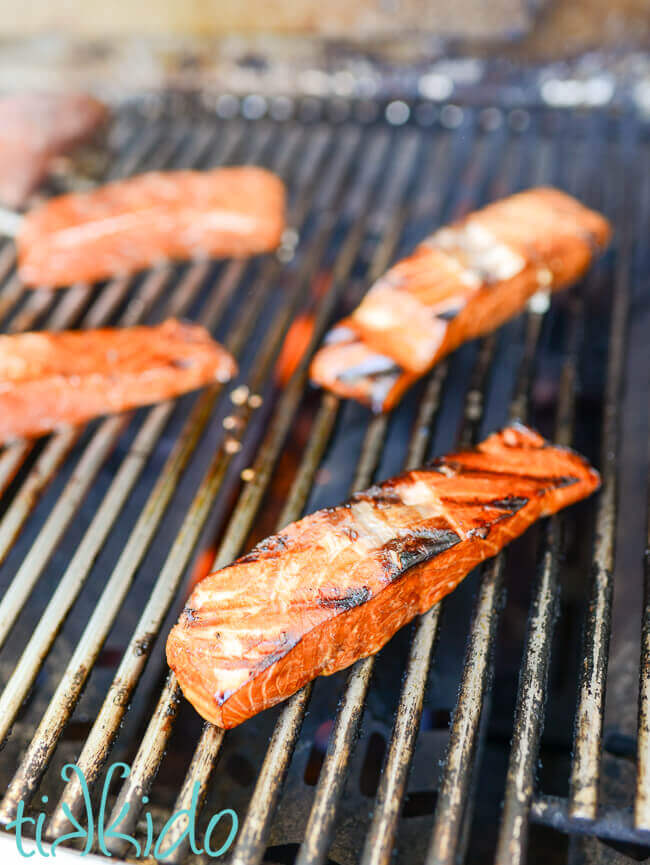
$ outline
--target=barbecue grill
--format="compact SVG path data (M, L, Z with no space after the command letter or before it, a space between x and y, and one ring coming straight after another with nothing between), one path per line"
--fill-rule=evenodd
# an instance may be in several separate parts
M172 812L189 807L198 781L201 838L210 815L228 807L240 815L239 831L225 859L236 865L259 863L520 863L640 861L650 854L650 569L647 530L648 373L650 184L648 131L635 113L447 104L245 97L214 100L190 94L166 94L127 102L116 112L108 141L110 178L148 169L256 162L282 174L290 189L289 229L277 254L253 260L168 265L94 288L28 292L16 280L12 244L0 248L0 315L4 332L152 322L174 315L202 322L240 361L238 381L127 415L99 420L82 430L64 428L43 441L11 443L0 454L0 620L2 824L14 819L21 800L30 814L47 813L44 837L57 838L72 828L62 806L81 819L84 791L74 776L61 780L62 765L77 762L96 801L109 765L121 760L132 767L126 779L114 774L108 795L112 820L128 805L120 830L145 839L147 811L158 831ZM348 492L479 438L514 417L524 419L561 444L577 446L604 474L600 496L535 527L379 652L340 674L320 679L283 704L226 733L199 720L164 663L164 641L193 580L209 565L223 566L263 536L307 511L339 502ZM612 247L577 288L552 298L538 295L525 315L478 343L467 344L416 386L390 416L380 417L309 388L307 366L329 323L352 309L369 282L434 228L495 198L544 182L560 186L610 217L617 231ZM183 842L167 862L206 862ZM113 838L107 847L115 858L133 856L133 849Z

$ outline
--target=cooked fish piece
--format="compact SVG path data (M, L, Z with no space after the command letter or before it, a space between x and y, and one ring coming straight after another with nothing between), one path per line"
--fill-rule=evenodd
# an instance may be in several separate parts
M205 719L227 729L281 701L319 675L333 673L381 649L397 630L452 591L477 564L497 553L535 521L591 494L599 485L599 475L576 452L549 444L534 431L517 424L494 434L473 450L452 454L359 493L339 507L317 511L267 539L231 565L205 578L196 586L167 642L167 658L186 697Z
M586 271L596 253L608 244L611 229L606 219L559 190L538 187L496 202L452 225L436 231L416 248L413 254L390 269L370 289L354 313L331 330L311 363L311 380L341 396L353 398L381 412L392 408L414 381L462 343L489 332L522 311L529 298L539 290L557 290L575 281Z
M261 168L245 166L199 171L152 172L110 184L89 192L65 195L54 198L27 214L17 236L19 276L26 285L56 287L79 281L90 282L139 270L168 259L229 256L240 257L272 250L279 244L285 225L285 188L279 177Z
M11 207L23 207L29 196L46 176L53 158L68 153L71 149L89 139L108 118L108 108L90 95L82 93L22 93L0 99L0 201Z
M117 412L167 399L216 381L226 382L236 373L236 364L230 353L213 340L204 328L170 319L161 325L51 333L35 332L0 336L0 444L19 437L33 437L47 433L64 424L78 425L102 414Z

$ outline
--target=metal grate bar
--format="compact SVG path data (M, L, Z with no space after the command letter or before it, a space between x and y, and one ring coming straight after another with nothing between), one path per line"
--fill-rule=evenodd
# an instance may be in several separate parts
M639 832L634 825L634 815L630 811L615 807L601 807L598 812L598 816L595 821L575 820L570 816L566 797L541 794L534 797L530 812L532 820L567 834L600 838L633 845L647 846L647 836Z
M245 488L231 518L215 564L218 567L232 544L232 534L240 535L242 544L249 530L287 433L294 413L302 396L306 378L306 361L311 351L307 351L301 364L293 375L282 396L267 436L262 444L253 468L253 479ZM115 814L128 802L134 814L139 806L142 790L148 790L160 762L166 743L171 731L179 694L175 678L170 674L140 750L133 763L131 775L123 787L114 810ZM311 350L319 341L330 314L333 301L354 261L358 245L363 235L361 219L349 235L335 263L332 287L317 310ZM183 785L181 796L198 780L202 792L206 790L207 780L220 746L222 734L210 725L206 725L195 752L189 772L201 772L201 778L186 779ZM364 171L351 216L352 220L361 216L366 199L381 166L387 143L385 136L379 136L370 147L368 164L370 171ZM249 495L252 489L256 492L253 497Z
M31 795L51 756L67 719L75 704L90 668L82 662L85 651L95 657L139 564L151 541L185 467L210 417L212 407L222 388L218 385L208 390L198 401L152 493L116 566L110 585L112 590L105 599L106 607L99 603L86 631L87 639L80 643L41 723L27 753L0 806L0 813L11 814L21 798ZM35 676L46 648L52 643L56 633L51 627L61 622L71 607L107 534L173 409L174 403L168 401L152 409L128 454L56 592L10 682L11 711L3 711L3 724L8 726L26 693L25 688ZM287 168L298 140L294 134L285 144L278 159L278 169ZM255 319L249 308L246 312L251 328ZM268 130L260 145L264 148L269 140ZM119 582L122 593L116 591Z
M87 741L79 763L83 767L90 784L94 781L117 731L126 706L125 700L136 685L147 659L154 634L158 631L219 489L234 452L222 447L217 453L198 490L181 529L173 545L148 603L125 652L122 662L96 722ZM327 220L311 252L307 254L298 274L287 306L282 308L256 361L250 387L256 391L268 374L291 316L295 303L300 300L302 286L322 252L322 243L329 227ZM81 804L79 787L72 783L67 786L53 819L51 834L58 834L57 826L66 820L61 808L64 800L74 812ZM349 148L341 147L341 156L323 180L323 187L336 191L341 185L350 154ZM315 172L329 139L321 137L303 168L305 176L317 176ZM107 601L117 613L116 594L121 600L125 591L121 583L125 576L117 574L120 580L114 587L109 583L105 591ZM298 226L305 216L309 192L307 188L303 193L294 217ZM251 411L247 404L241 411L243 424ZM82 666L93 659L86 653L78 660ZM352 145L359 143L352 139Z
M544 529L537 580L530 611L519 684L503 811L496 856L497 865L517 864L525 862L530 809L533 795L535 771L544 719L545 696L554 628L559 606L559 586L558 575L562 550L562 528L565 520L561 514L550 519ZM578 379L578 357L582 335L583 302L579 296L573 296L571 305L570 326L565 360L560 381L554 441L568 448L572 444L575 410L575 396ZM586 175L582 181L582 187L586 182Z
M597 816L602 731L610 631L616 522L619 448L619 410L627 345L626 340L630 292L630 256L633 233L632 224L632 208L627 205L633 198L629 182L632 176L626 175L627 183L617 180L615 192L617 198L615 211L620 232L612 309L607 374L605 386L602 434L601 465L602 486L597 504L591 588L583 649L584 666L581 671L579 697L575 723L574 757L571 774L569 812L572 819L594 820Z
M648 524L646 548L644 552L644 602L642 623L639 707L637 753L637 787L635 803L634 823L637 830L650 831L650 475L648 481ZM648 204L650 200L650 180L649 173L645 172L642 199L645 203L646 211L640 227L641 236L647 231L648 221Z
M512 748L510 754L506 791L496 861L500 865L516 865L524 861L528 829L528 816L533 793L533 782L542 728L545 690L547 681L554 622L558 607L558 561L561 550L561 518L553 517L546 528L538 580L531 608L524 655L524 663L521 670ZM574 406L572 398L576 380L577 342L577 317L573 316L573 332L569 342L568 356L563 368L559 394L559 401L554 439L557 444L569 447L572 439Z
M2 320L11 309L18 299L22 291L22 285L15 275L5 282L8 276L12 271L16 261L15 248L13 241L3 240L0 255L0 281L4 283L0 291L0 320Z
M246 489L234 514L218 555L216 565L225 560L233 541L233 533L239 536L241 545L251 525L283 442L288 431L290 419L300 400L304 386L307 360L311 351L307 351L301 368L296 373L285 394L284 402L277 415L277 423L272 427L268 438L262 448L254 469L254 480ZM363 235L361 222L354 235L348 235L349 240L342 251L335 268L333 291L342 284L354 260L357 246ZM206 754L219 739L219 735L207 724L196 751L193 765L210 766L210 760L206 759ZM312 351L329 317L332 299L327 297L318 317L318 323L312 341ZM327 423L317 423L318 430L322 431L324 426L332 427L336 413L337 401L326 398L331 414ZM327 442L326 438L318 439L312 436L312 442L317 442L318 454L311 453L314 471ZM252 488L255 481L255 496L251 499L245 495ZM376 176L374 172L367 180L371 185ZM295 486L289 500L296 501ZM363 189L368 192L369 187L364 183ZM192 786L186 782L184 790ZM369 164L377 164L374 159ZM362 208L364 199L359 202ZM303 505L296 503L298 509ZM397 179L402 175L398 172Z

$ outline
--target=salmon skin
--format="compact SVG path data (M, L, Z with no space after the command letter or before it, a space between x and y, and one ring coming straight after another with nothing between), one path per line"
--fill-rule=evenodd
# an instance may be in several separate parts
M167 399L216 381L226 382L236 373L236 364L230 354L210 337L205 328L171 319L160 325L53 333L37 332L0 336L0 444L19 437L33 437L47 433L65 424L80 424L102 414L117 412Z
M611 229L606 219L559 190L538 187L496 202L445 228L440 229L422 242L409 258L403 259L373 284L356 310L331 330L311 363L311 380L342 397L354 398L379 412L391 409L418 378L462 343L489 332L522 311L529 298L539 290L557 290L575 281L586 271L594 256L608 244Z
M80 281L89 282L137 271L165 260L228 256L240 257L272 250L279 244L285 225L285 189L281 179L261 168L245 166L222 168L206 171L151 172L107 185L93 191L56 197L27 214L17 237L19 275L25 285L57 287Z
M587 496L599 486L599 475L576 452L550 444L526 426L516 424L490 436L475 449L440 458L422 469L411 471L359 493L341 506L317 511L267 539L231 565L203 579L193 591L167 642L167 659L186 697L205 719L227 729L286 698L320 674L331 674L381 649L397 630L452 591L477 564L497 553L535 521Z
M91 138L99 127L108 119L108 109L100 101L85 93L24 93L0 99L0 201L11 207L23 207L29 196L46 176L53 158L65 154L75 147Z

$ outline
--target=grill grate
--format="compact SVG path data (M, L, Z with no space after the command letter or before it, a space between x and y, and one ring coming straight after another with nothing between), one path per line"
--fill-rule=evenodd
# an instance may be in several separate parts
M277 255L254 261L163 266L137 278L112 280L98 292L80 284L62 292L24 292L13 272L13 248L0 249L0 314L4 331L156 321L184 314L207 325L241 361L241 380L230 394L219 387L141 412L96 422L84 430L64 429L43 442L11 444L0 453L1 667L0 738L8 737L0 770L7 789L0 807L3 822L14 817L19 802L50 796L48 833L55 838L70 828L63 806L80 815L84 793L75 776L61 790L60 767L72 756L95 791L111 759L128 759L132 774L112 789L112 820L128 805L121 832L141 832L142 796L149 796L161 825L172 810L189 807L198 781L200 806L238 807L242 823L230 860L234 863L285 862L379 865L390 861L452 863L470 856L498 862L555 861L544 845L559 837L540 826L638 845L649 841L648 732L650 602L646 599L643 620L639 721L637 785L612 801L601 772L616 535L637 550L638 574L617 573L618 581L640 580L644 538L619 517L617 502L626 500L621 478L620 414L640 405L639 436L647 430L647 287L650 188L647 134L632 116L467 108L450 105L413 113L421 121L396 128L343 104L297 103L278 120L240 117L217 117L188 98L158 105L144 101L119 111L109 138L114 177L155 168L261 161L290 183L290 231ZM457 444L467 445L511 416L525 418L596 458L600 447L604 487L599 499L551 520L486 567L389 647L343 674L310 685L282 706L227 734L197 720L183 703L173 674L165 676L161 647L186 591L184 579L195 553L217 533L216 567L230 562L257 536L328 503L360 487ZM611 216L619 231L615 245L579 288L546 304L542 296L522 318L476 345L465 346L420 384L392 416L371 419L364 409L306 389L308 360L332 318L352 306L370 280L432 228L490 200L536 183L556 183ZM544 747L543 726L558 692L550 648L567 631L560 590L588 599L584 644L576 647L578 694L569 696L560 737L566 790L547 792L536 766ZM278 381L278 354L291 343L296 319L309 323L309 344L284 387ZM514 707L513 747L503 746L494 803L481 804L500 717L510 737ZM388 739L372 781L353 789L379 731ZM516 704L512 676L500 674L504 653L516 661L524 651ZM326 734L312 784L304 773L323 724ZM531 601L514 641L503 643L510 616ZM451 724L431 722L437 709L455 704ZM505 810L496 830L496 799L503 796ZM182 845L172 861L196 858ZM574 743L566 733L575 710Z

